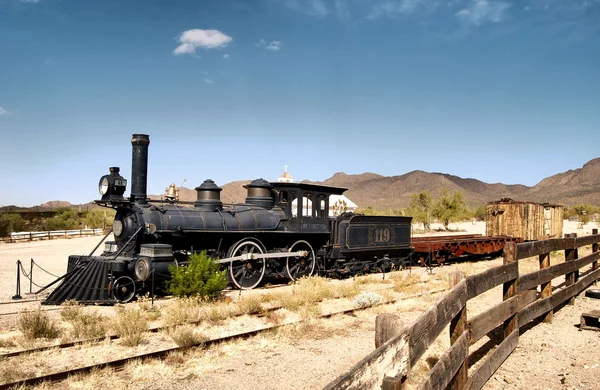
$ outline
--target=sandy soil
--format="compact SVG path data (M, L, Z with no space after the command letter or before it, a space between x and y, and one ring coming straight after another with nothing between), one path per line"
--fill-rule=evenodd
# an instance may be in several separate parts
M49 388L212 389L280 388L303 389L321 388L373 350L374 320L379 312L398 312L408 325L439 295L425 294L420 297L401 301L397 304L379 306L351 316L336 316L329 320L311 320L306 327L291 326L288 330L221 345L207 350L195 349L183 355L171 356L165 360L134 363L119 372L101 371L88 376L78 377ZM580 331L577 327L581 313L600 309L600 301L579 297L574 306L567 306L557 313L552 324L541 324L521 334L518 347L488 383L484 389L600 389L600 332ZM9 301L15 289L15 260L20 259L26 263L27 272L30 258L51 273L59 275L65 271L68 254L89 254L101 237L88 237L14 244L0 244L0 300ZM112 344L102 344L96 347L85 347L66 356L50 353L27 363L27 371L49 366L53 367L108 356L116 357L131 350ZM446 279L448 271L461 270L470 274L501 264L501 259L471 263L461 263L434 269L431 275L424 267L411 270L424 282L417 287L420 292L429 288L429 283ZM39 306L35 303L0 305L0 336L7 337L14 334L15 316L1 315L28 306ZM470 317L501 301L501 288L497 288L468 303ZM225 323L212 330L201 328L201 332L219 332L264 325L259 320L246 316L229 323ZM150 337L138 348L142 351L173 345L173 341L161 333ZM596 226L591 223L580 229L577 223L565 222L565 233L575 232L583 236ZM484 235L486 227L469 222L450 227ZM431 349L430 356L434 358L444 351L448 343L445 333ZM34 268L34 281L41 285L52 281L54 277ZM321 311L352 304L343 300L321 305ZM387 286L379 281L363 285L362 289L381 289ZM415 377L424 371L427 364L427 355L415 370ZM28 282L22 281L23 293L29 290ZM93 308L108 313L112 308ZM232 299L239 298L236 292L229 292ZM295 318L293 313L285 315L286 320ZM265 291L243 292L261 295ZM330 283L353 283L349 280Z

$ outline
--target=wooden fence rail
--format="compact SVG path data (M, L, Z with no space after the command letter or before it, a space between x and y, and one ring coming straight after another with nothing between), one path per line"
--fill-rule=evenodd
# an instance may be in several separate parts
M520 327L539 318L545 321L551 321L554 310L568 302L600 278L599 251L600 236L595 228L592 235L584 237L569 236L559 239L522 243L507 242L504 251L504 264L467 278L460 274L452 274L450 291L436 303L426 310L411 326L407 327L357 364L347 373L328 384L327 389L402 389L404 382L410 371L447 326L450 326L450 347L439 359L419 385L418 389L481 389L518 345ZM498 327L503 330L503 340L474 370L469 370L469 347ZM468 301L499 285L503 285L503 301L472 318L467 319L467 307ZM540 271L520 275L518 261L535 256L539 259ZM564 250L564 262L551 265L550 253ZM592 244L592 254L579 258L578 248ZM565 284L553 291L552 280L565 275ZM591 264L590 269L583 269Z
M83 229L63 230L51 231L29 232L15 232L6 237L0 237L0 241L9 242L29 241L38 240L66 237L86 236L93 235L101 235L105 231L101 228L97 228L93 229Z

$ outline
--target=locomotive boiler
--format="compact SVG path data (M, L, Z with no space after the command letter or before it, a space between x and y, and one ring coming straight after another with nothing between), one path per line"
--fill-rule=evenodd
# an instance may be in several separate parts
M347 213L333 217L329 216L329 195L340 195L347 189L306 183L280 183L257 179L244 186L248 192L244 204L224 205L220 199L221 189L210 178L195 188L198 198L193 202L182 202L172 195L160 200L149 200L147 193L147 178L149 135L135 133L132 137L132 170L130 197L124 197L127 184L118 167L111 167L108 174L101 177L99 183L100 199L95 204L116 209L112 230L114 241L107 241L100 256L73 255L69 257L67 273L56 281L61 283L46 299L45 304L57 304L70 299L85 303L127 302L139 294L159 289L169 277L169 265L184 266L192 253L204 251L227 269L227 274L232 288L251 289L271 278L286 278L291 281L317 273L330 276L339 276L374 270L384 271L404 264L411 255L411 218L366 216Z

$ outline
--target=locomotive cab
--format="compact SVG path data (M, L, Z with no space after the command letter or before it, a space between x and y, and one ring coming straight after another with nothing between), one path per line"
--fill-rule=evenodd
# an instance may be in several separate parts
M275 196L275 205L282 209L287 219L286 230L304 232L329 232L328 216L329 208L329 195L342 195L346 190L345 188L325 186L305 183L291 183L273 182L272 185Z

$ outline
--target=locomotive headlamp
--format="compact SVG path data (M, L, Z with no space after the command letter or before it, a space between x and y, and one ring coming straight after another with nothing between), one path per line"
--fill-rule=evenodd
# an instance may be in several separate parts
M102 201L123 201L123 195L126 189L126 185L127 181L119 173L119 167L109 167L110 174L102 176L99 181L99 192L102 196Z

